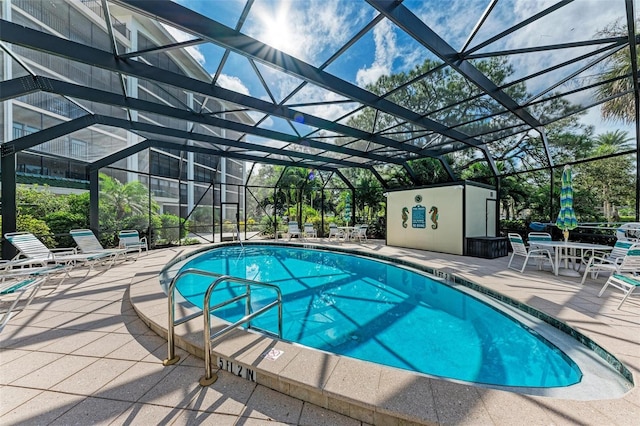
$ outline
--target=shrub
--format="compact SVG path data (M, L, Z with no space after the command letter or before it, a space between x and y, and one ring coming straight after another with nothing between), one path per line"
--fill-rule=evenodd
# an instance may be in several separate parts
M277 221L278 227L279 228L281 223L280 223L279 219L275 218L272 216L265 215L261 219L259 227L260 232L264 235L273 239L274 235L274 221Z
M188 231L186 226L183 226L187 223L185 219L172 214L165 213L159 216L160 222L160 226L157 230L157 236L158 242L162 241L164 243L178 243L182 238L186 237Z
M200 242L198 239L194 238L184 238L181 242L182 245L193 245L200 244Z
M88 217L89 213L90 205L90 199L89 194L90 193L86 192L81 194L71 194L67 195L67 202L70 212L76 214L80 214Z
M54 235L58 247L73 247L75 244L71 236L68 234L71 229L83 229L88 227L87 217L84 215L75 213L71 213L67 211L58 211L47 215L46 214L45 221L50 230Z
M521 220L500 220L500 230L503 234L505 236L510 232L518 233L523 236L527 235L530 230L528 229L528 225L525 221L520 219Z
M18 232L29 232L35 235L49 248L53 248L57 247L54 239L48 226L45 221L33 217L27 214L22 214L17 216L17 220L16 227Z

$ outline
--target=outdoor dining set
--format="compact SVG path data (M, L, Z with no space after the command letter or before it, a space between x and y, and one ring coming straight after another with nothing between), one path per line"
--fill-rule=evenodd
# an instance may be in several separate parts
M614 246L573 241L569 241L569 231L576 228L578 224L573 205L572 170L567 164L563 169L560 199L560 210L554 226L562 231L564 239L559 241L552 240L551 234L544 232L529 232L527 247L518 233L509 233L508 237L513 251L507 268L512 268L512 262L517 255L525 258L519 272L523 273L530 258L534 259L541 270L546 262L550 264L552 272L557 275L580 277L580 268L584 265L581 282L583 286L588 274L596 280L600 272L606 272L610 274L598 295L601 296L609 285L623 291L624 296L616 308L619 309L636 288L640 287L640 223L632 222L621 225L616 231L617 240Z
M596 280L601 272L606 272L610 274L598 296L603 294L609 285L623 291L624 296L617 307L618 310L640 284L640 238L620 236L613 247L605 245L565 240L553 240L551 234L544 232L529 232L527 246L519 233L509 233L508 237L513 251L507 268L515 269L523 273L530 259L534 261L539 270L543 270L544 266L548 264L551 272L555 275L581 278L581 286L589 275ZM521 267L512 266L514 259L519 256L524 258ZM640 230L640 222L636 226Z
M333 238L337 241L352 241L356 240L361 242L367 240L368 225L364 224L360 224L353 226L339 226L332 222L329 226L329 232L327 238L330 242ZM289 221L287 233L288 235L288 241L295 237L306 239L307 238L318 238L317 232L312 223L306 223L301 230L297 221Z

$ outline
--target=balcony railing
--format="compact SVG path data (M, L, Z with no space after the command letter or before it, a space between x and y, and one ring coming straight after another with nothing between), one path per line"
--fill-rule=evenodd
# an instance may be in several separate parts
M98 15L104 19L104 10L102 7L100 0L81 0L84 5ZM121 22L112 16L111 18L113 29L117 31L129 40L130 40L130 30L127 29L125 23Z

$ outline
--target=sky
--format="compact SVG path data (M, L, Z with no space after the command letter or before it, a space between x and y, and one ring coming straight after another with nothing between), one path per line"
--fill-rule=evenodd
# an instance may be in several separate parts
M255 0L250 12L239 31L317 67L322 67L333 54L378 14L366 1L345 0ZM408 71L427 60L436 57L388 20L384 19L324 70L362 88L384 75ZM624 17L625 0L577 0L538 20L477 51L481 53L557 43L591 40L598 31ZM406 0L402 3L457 51L467 43L473 29L490 2L486 0L451 1L447 0ZM253 67L245 57L231 53L216 83L223 87L264 100L280 102L302 81L261 64L256 66L269 87L266 91ZM470 48L556 3L551 0L501 0L496 4L475 36L468 44ZM515 72L511 79L516 79L601 47L591 46L510 56ZM246 2L246 0L175 0L180 4L234 29ZM217 72L224 49L208 44L188 49L212 76ZM286 103L334 101L343 99L340 95L313 85L309 85ZM560 80L586 64L587 60L527 82L527 90L536 95L542 88ZM357 106L345 104L297 107L300 111L332 120L342 117ZM631 126L601 121L599 108L591 108L581 121L596 127L596 134L617 129L633 132ZM572 90L591 81L597 70L589 69L554 90L559 91ZM271 119L261 126L291 133L291 128L286 123ZM178 31L170 31L178 40L186 38ZM588 100L573 96L574 103ZM640 0L634 0L637 11Z

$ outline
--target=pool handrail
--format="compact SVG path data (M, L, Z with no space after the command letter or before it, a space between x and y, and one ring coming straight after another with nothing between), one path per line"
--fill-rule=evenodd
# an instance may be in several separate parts
M216 309L246 298L245 316L235 323L228 326L211 337L210 332L210 315L205 315L204 341L205 351L205 376L200 381L203 386L209 385L216 381L212 378L210 360L210 351L211 341L219 337L234 328L250 320L278 304L278 337L282 339L282 297L280 288L275 285L250 280L192 268L188 268L178 273L172 280L167 290L168 300L168 326L167 333L168 357L162 361L163 366L173 365L179 361L180 356L175 354L175 326L185 323L204 314L204 306L209 306L211 294L217 285L225 281L233 281L246 284L247 292L209 308L209 314ZM189 274L195 274L210 277L216 279L208 286L202 310L175 320L175 292L178 281L184 276ZM251 286L255 286L274 289L277 294L277 300L249 315L251 304Z
M172 280L167 288L168 314L167 342L168 344L168 357L161 362L165 366L172 365L178 362L181 356L175 354L175 345L174 341L175 333L175 326L185 323L203 314L202 311L188 315L176 321L175 318L175 290L179 279L188 274L196 274L218 278L223 275L221 274L204 271L193 268L189 268L179 272Z
M278 337L282 339L282 296L280 288L273 284L259 282L226 275L222 275L210 285L205 293L203 305L203 313L207 308L209 315L204 315L204 353L205 375L201 378L199 382L201 386L209 386L217 380L217 376L212 374L211 363L211 342L239 326L248 322L248 328L251 328L250 321L254 318L269 310L276 305L278 306ZM222 329L211 335L211 319L210 314L217 309L240 300L246 297L245 308L245 315L237 321L228 325ZM235 296L210 308L210 303L211 295L217 286L224 282L233 282L246 284L246 294ZM252 313L251 314L251 286L261 287L276 290L277 299Z

